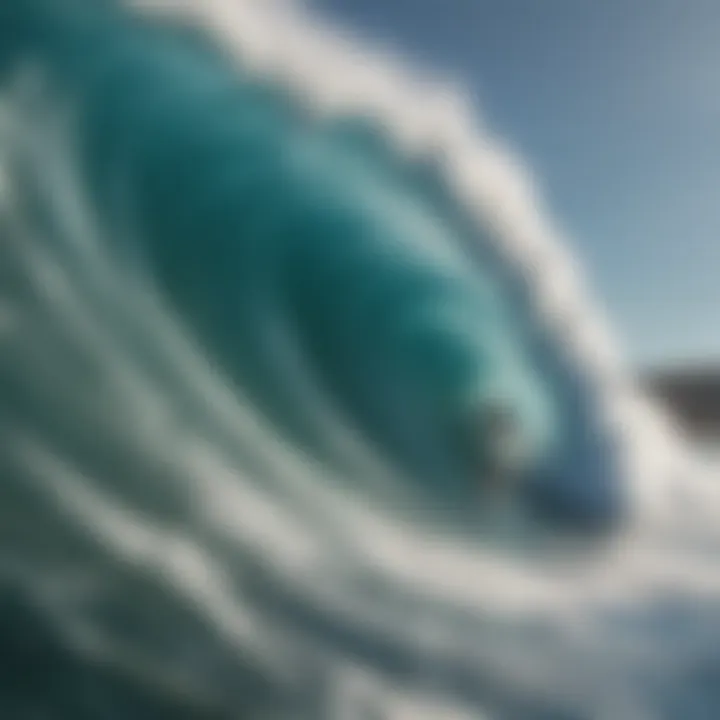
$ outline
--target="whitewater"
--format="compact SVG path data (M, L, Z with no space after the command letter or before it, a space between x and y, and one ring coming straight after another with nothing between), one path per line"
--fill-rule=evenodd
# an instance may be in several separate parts
M454 84L405 63L293 3L247 0L143 2L121 10L108 3L28 3L29 14L3 9L0 112L0 713L7 718L250 718L360 720L702 720L720 715L720 485L717 470L693 455L679 430L644 396L625 367L588 287L523 161L482 122L477 110ZM402 241L387 249L447 269L451 301L464 266L486 275L504 310L498 310L499 358L507 349L503 319L509 316L567 432L550 478L540 484L554 511L538 520L524 512L521 501L487 511L454 462L443 429L424 419L422 400L404 383L403 355L377 358L366 341L319 373L294 333L319 319L304 307L292 311L277 298L286 280L265 272L276 267L264 244L234 263L195 251L199 237L224 237L224 226L194 228L195 218L222 217L224 192L246 176L227 167L214 187L199 165L175 165L172 187L166 176L143 185L123 158L171 145L200 115L191 100L215 81L215 61L192 63L218 50L228 73L243 80L243 98L259 110L249 120L250 209L258 209L257 232L272 234L328 197L308 194L298 201L282 180L262 172L276 117L301 112L312 119L312 141L298 151L299 167L332 168L338 189L356 171L358 192L345 203L377 213ZM158 144L146 146L122 100L135 63L144 72L143 30L114 46L116 11L148 26L161 47L171 25L194 54L158 54L168 74L151 77L138 93ZM315 273L314 254L298 278L313 277L322 307L350 319L343 296L363 272L352 257L342 283ZM160 109L177 77L198 90L166 126ZM546 419L535 403L536 388L521 366L503 382ZM373 328L388 327L388 348L403 347L393 334L391 305L373 306ZM7 33L32 26L34 12L42 19L14 50ZM382 199L364 184L364 170L384 184ZM335 148L351 148L346 165L333 165ZM322 381L334 372L334 388L343 388L343 404ZM97 55L73 55L72 42L97 49ZM252 288L228 304L228 288ZM611 529L582 532L598 518ZM354 231L339 225L336 246ZM389 298L401 273L388 275ZM428 377L449 378L432 365Z

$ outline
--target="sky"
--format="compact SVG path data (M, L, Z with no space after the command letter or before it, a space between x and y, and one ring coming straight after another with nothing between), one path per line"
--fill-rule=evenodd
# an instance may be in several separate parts
M403 54L463 82L479 106L485 121L524 157L539 183L546 205L583 262L601 306L608 313L625 354L632 362L643 366L679 362L720 361L720 2L716 0L312 0L312 4L356 31L398 48Z

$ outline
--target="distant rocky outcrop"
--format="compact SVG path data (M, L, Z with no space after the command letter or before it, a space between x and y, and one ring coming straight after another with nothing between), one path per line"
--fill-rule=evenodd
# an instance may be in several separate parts
M716 365L690 366L652 370L644 374L644 383L651 393L670 409L682 424L693 434L704 436L720 436L720 361Z

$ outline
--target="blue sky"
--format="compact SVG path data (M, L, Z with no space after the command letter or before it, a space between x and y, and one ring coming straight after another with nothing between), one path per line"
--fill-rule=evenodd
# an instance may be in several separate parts
M489 124L521 152L540 181L545 200L562 228L572 238L630 359L643 364L686 359L720 358L720 0L313 0L315 4L348 25L393 44L420 61L459 77L476 97Z

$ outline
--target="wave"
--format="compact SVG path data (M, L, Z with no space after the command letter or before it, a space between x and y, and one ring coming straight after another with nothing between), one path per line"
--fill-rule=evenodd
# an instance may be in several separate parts
M718 648L717 482L692 461L677 434L639 394L618 360L526 172L503 144L482 127L459 93L383 57L289 3L158 3L132 12L98 4L8 6L6 27L21 41L5 73L1 125L0 312L3 632L8 657L25 664L28 687L8 680L0 702L7 717L26 717L42 706L55 717L139 717L478 718L703 718L720 704L713 682ZM458 439L469 410L497 397L510 402L534 461L532 474L498 507L482 495L483 475ZM48 657L68 663L62 689L49 678Z

